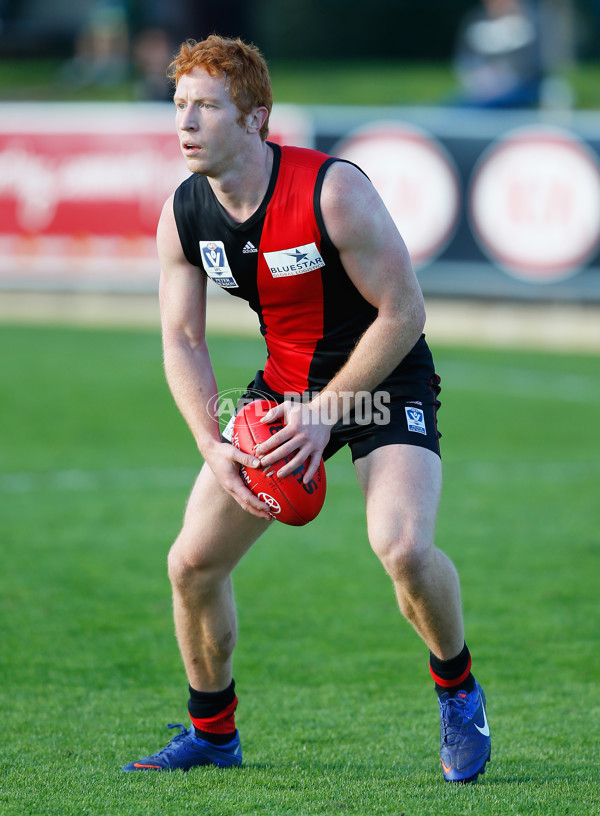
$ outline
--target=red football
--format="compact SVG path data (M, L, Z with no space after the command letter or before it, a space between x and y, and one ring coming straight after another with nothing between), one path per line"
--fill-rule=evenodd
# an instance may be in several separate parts
M326 490L326 478L324 464L322 459L315 474L307 484L302 483L306 467L306 462L283 479L277 478L277 471L292 457L288 456L266 469L241 467L240 474L248 488L262 501L267 504L273 517L289 525L301 526L313 520L318 514L323 506ZM232 443L245 453L253 453L255 445L259 444L284 427L284 422L280 420L266 424L261 422L261 418L277 403L262 398L248 404L235 416Z

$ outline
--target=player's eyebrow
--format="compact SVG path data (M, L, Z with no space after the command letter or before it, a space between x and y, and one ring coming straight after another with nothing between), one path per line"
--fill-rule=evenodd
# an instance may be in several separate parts
M181 102L208 103L214 105L219 104L219 99L215 97L207 96L199 96L197 97L188 95L184 96L175 94L173 97L173 103Z

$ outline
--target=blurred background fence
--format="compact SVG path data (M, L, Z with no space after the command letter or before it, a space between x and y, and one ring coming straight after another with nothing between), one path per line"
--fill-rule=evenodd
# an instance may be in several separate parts
M145 292L156 290L158 273L153 236L162 203L187 173L175 136L165 69L179 41L187 37L202 38L213 30L257 42L271 66L276 98L271 133L273 141L314 147L353 160L366 171L380 191L407 242L425 294L446 297L600 303L600 72L597 47L600 35L600 3L593 0L422 0L418 2L372 0L367 6L334 0L296 0L192 3L185 0L81 0L77 5L61 0L0 0L0 289Z

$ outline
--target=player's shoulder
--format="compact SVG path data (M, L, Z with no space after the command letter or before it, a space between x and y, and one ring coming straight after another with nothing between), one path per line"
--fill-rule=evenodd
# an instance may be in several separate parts
M368 177L358 166L344 160L334 160L327 168L323 180L321 195L321 207L324 213L339 211L343 212L354 211L360 212L365 217L365 204L372 205L377 197L377 193Z
M196 190L202 187L203 183L206 179L201 174L191 174L178 185L173 195L173 200L177 202L181 199L189 197L194 195Z
M163 276L167 276L171 270L195 267L199 264L186 254L182 240L182 232L176 218L174 207L174 201L175 193L165 201L157 227L156 238L157 249Z
M276 156L276 159L282 168L291 170L293 173L306 171L309 173L316 174L325 170L333 162L337 162L336 158L316 149L296 146L271 144Z
M198 212L208 212L214 205L214 198L211 194L207 178L200 174L193 174L182 181L171 197L172 201L171 207L177 224L195 224Z
M300 170L306 170L320 178L324 191L336 196L353 196L362 189L366 189L372 186L366 174L356 165L346 160L315 149L285 145L280 147L276 144L275 149L280 152L282 166L291 167L293 171Z
M336 161L328 167L324 178L320 195L320 209L323 223L331 241L339 251L358 244L373 246L373 242L381 235L383 222L388 221L389 216L377 191L369 179L358 166L346 161Z
M175 216L174 207L175 192L164 203L158 223L156 236L158 248L160 253L161 248L168 248L172 251L177 245L178 237L178 233Z
M159 220L159 227L160 224L174 219L174 201L176 193L174 192L168 197L164 203L162 208L161 213Z
M343 191L349 190L350 191L365 188L371 188L372 185L368 177L358 165L344 159L332 157L332 161L328 164L324 183L328 186Z
M306 165L319 165L330 158L329 155L321 151L311 148L292 145L280 145L276 143L268 142L275 153L280 155L281 161L287 164L295 164L299 166Z

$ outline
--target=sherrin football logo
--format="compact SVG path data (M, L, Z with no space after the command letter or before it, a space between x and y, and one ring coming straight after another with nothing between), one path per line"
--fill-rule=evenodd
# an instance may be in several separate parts
M262 253L265 259L273 278L288 277L303 274L325 266L324 261L314 242L280 251Z

